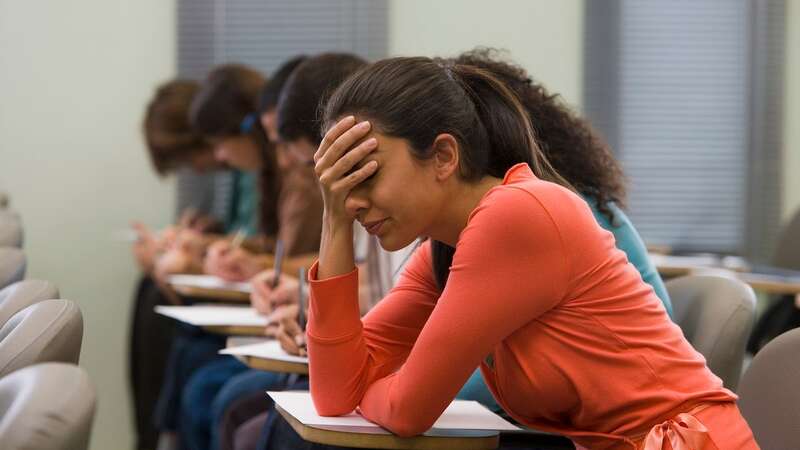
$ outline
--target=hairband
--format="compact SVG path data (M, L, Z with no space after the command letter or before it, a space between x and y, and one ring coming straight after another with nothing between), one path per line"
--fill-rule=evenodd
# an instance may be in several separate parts
M240 124L240 131L242 134L250 132L257 120L257 115L254 113L250 113L243 118Z

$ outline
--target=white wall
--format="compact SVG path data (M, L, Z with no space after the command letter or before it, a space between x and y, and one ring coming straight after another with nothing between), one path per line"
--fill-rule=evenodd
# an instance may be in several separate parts
M175 1L153 0L124 1L120 0L42 1L0 0L0 189L9 192L13 207L21 213L25 226L25 249L29 262L28 276L55 281L64 297L78 302L84 314L84 335L81 365L87 369L99 393L99 406L93 430L92 449L123 449L132 447L132 424L128 391L126 348L132 293L137 275L127 244L111 241L111 231L125 227L131 218L140 218L154 225L166 224L172 216L173 190L171 183L157 180L149 167L139 130L144 103L158 82L175 75Z
M391 0L390 7L389 53L393 55L453 56L477 46L488 46L509 50L512 58L552 91L560 93L571 105L580 106L582 92L583 0L520 0L497 2L479 0Z
M783 216L786 221L800 208L800 1L786 1L787 8L786 23L786 65L784 103L784 188Z

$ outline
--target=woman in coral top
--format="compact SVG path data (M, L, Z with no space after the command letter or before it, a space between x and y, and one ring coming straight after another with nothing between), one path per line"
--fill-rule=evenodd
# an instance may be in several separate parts
M432 425L478 365L494 397L511 417L528 426L569 436L578 446L594 449L745 449L758 448L730 393L670 320L653 291L593 217L590 208L551 167L538 150L521 106L505 86L482 69L429 58L396 58L373 63L340 86L326 105L325 120L331 125L315 157L325 208L320 259L310 272L311 294L308 333L312 397L320 415L341 415L358 408L365 417L404 437L422 433ZM402 248L420 236L430 238L413 254L399 283L363 320L359 317L357 273L353 261L353 220L359 220L387 251Z

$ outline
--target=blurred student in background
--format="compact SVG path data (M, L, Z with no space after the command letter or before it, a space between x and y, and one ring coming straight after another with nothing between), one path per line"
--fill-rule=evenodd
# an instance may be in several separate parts
M317 255L323 213L321 198L309 154L317 147L320 137L318 107L338 84L367 63L356 56L345 54L324 54L309 58L296 58L289 61L276 72L275 76L266 86L262 96L262 113L267 131L277 141L278 155L284 179L281 195L281 225L279 233L290 256L302 250L308 256L299 258L303 267L308 267ZM221 356L195 373L185 389L181 418L181 441L192 449L218 448L217 432L222 426L225 443L231 442L232 431L243 421L265 409L263 393L266 389L279 389L285 381L283 374L250 370L234 358ZM261 312L270 313L276 305L284 302L270 292L271 281L277 275L270 270L253 278L253 305ZM220 258L218 275L249 278L256 274L245 270L248 259L255 259L259 256L240 251L238 255L228 249L229 258ZM284 276L276 289L288 295L297 293L296 279ZM236 414L226 414L229 405L241 400ZM288 316L282 306L280 311L274 311L274 318ZM290 151L303 148L304 155L301 159ZM296 309L289 316L295 321ZM269 267L267 262L259 270ZM208 259L215 258L210 253Z
M279 186L274 149L269 143L256 114L257 98L264 83L263 75L248 67L239 65L225 65L215 69L207 76L192 101L189 111L189 122L210 146L216 159L237 169L234 175L234 191L227 231L243 233L249 238L246 245L261 246L274 239L277 227L276 205ZM163 439L162 444L169 448L174 439L181 388L194 369L212 358L224 344L224 338L207 334L188 326L176 326L178 331L172 342L169 359L155 413L155 423ZM156 278L162 278L171 273L196 272L202 270L204 249L215 238L193 235L182 245L173 245L155 265ZM259 227L262 233L258 236Z
M160 233L154 233L141 224L135 224L139 237L132 249L135 258L144 275L135 292L130 339L130 380L133 399L137 449L153 449L156 443L156 432L152 424L153 407L159 392L172 335L173 321L157 315L153 311L155 306L166 302L151 278L157 258L166 251L178 234L179 229L193 228L199 231L211 230L220 225L214 220L191 211L185 211L176 227L169 227ZM157 173L164 176L184 167L197 172L208 172L223 167L214 159L212 147L190 126L188 114L191 103L199 88L198 82L186 80L174 80L165 83L157 88L145 111L142 129L150 159Z

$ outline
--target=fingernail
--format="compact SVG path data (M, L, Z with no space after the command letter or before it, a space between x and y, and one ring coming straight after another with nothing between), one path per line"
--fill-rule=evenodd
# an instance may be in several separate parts
M369 121L364 121L360 123L359 122L358 127L361 129L367 129L371 126L370 125Z
M377 145L377 139L375 138L371 138L366 141L366 145L370 147L373 147Z

